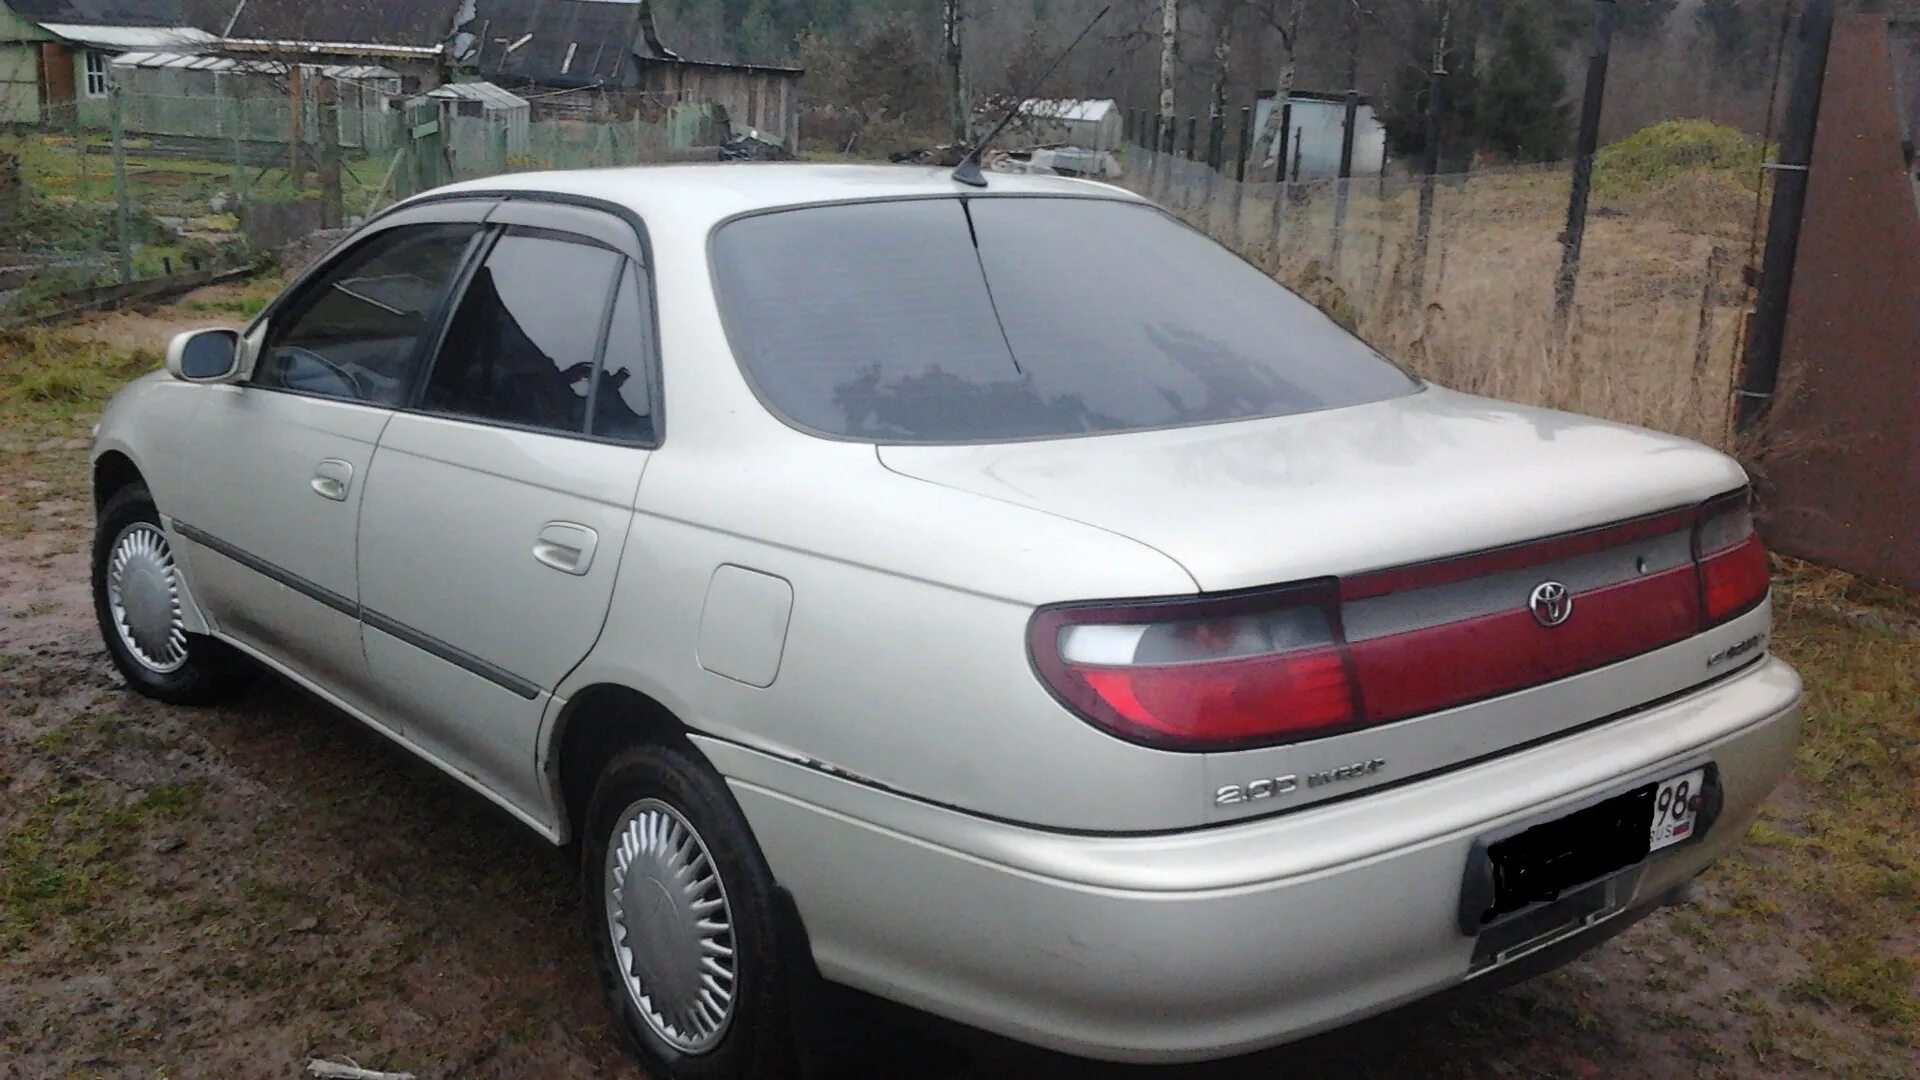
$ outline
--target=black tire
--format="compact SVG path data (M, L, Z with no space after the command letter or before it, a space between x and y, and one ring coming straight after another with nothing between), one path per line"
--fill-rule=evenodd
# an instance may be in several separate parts
M789 1011L789 978L782 957L775 882L737 804L719 776L689 746L671 744L634 746L615 755L601 773L588 808L580 846L585 928L608 1005L654 1080L784 1080L797 1074ZM677 1047L655 1030L626 986L608 919L607 854L617 826L628 819L628 812L648 799L664 805L684 820L711 855L730 913L734 977L732 1014L714 1043L694 1054Z
M171 671L157 671L136 657L122 639L109 603L107 581L112 553L121 536L140 524L159 529L161 524L157 509L145 486L133 484L114 492L101 507L93 550L92 583L97 618L105 646L117 669L131 688L145 696L176 705L200 706L219 703L244 690L257 677L258 668L227 644L203 635L186 635L185 661Z

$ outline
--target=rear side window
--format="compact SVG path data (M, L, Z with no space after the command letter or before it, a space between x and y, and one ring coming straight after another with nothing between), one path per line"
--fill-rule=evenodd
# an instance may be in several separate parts
M419 346L461 266L478 225L449 223L398 227L378 234L344 255L294 297L288 308L270 319L269 335L252 379L255 385L391 406L403 404L410 390Z
M422 407L435 412L570 434L586 433L589 401L613 288L624 259L611 250L547 234L513 231L499 239L464 294L428 380Z
M655 438L651 397L651 346L653 338L641 292L641 270L629 262L621 279L612 312L604 355L600 367L600 382L593 395L594 415L590 433L594 436L632 442L649 442Z
M1381 400L1412 393L1419 384L1307 303L1231 253L1151 207L1112 200L995 197L832 205L747 217L722 226L713 239L715 274L730 341L752 382L774 410L798 426L828 435L881 442L926 443L1018 440L1141 430L1294 414Z

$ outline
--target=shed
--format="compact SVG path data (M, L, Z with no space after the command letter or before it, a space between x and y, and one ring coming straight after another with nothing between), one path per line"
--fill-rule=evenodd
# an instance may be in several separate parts
M1289 175L1302 179L1324 179L1338 177L1344 139L1346 95L1295 91L1290 97L1289 128L1286 138ZM1370 100L1362 96L1358 102L1352 171L1354 177L1379 177L1385 169L1387 135ZM1266 91L1257 100L1254 118L1254 131L1265 131L1277 95ZM1269 171L1278 165L1279 144L1269 146L1263 163Z
M141 134L283 142L290 132L286 89L288 66L280 61L153 51L126 52L112 61L114 80L125 89L126 129ZM403 79L397 71L376 65L301 64L300 70L308 85L321 78L333 80L337 93L340 145L347 148L386 149L393 143L392 103L401 95ZM307 116L309 130L317 129L317 116ZM311 114L318 108L310 97L305 105Z
M1016 129L1018 136L1035 145L1072 146L1099 151L1118 149L1124 136L1124 115L1117 102L1111 99L1029 99L1021 103Z
M214 36L187 24L174 0L0 0L0 122L66 127L70 125L103 126L109 121L110 61L115 54L132 49L165 49L187 53L210 46Z
M798 67L776 63L741 63L734 57L673 44L673 13L628 0L475 0L473 16L462 24L460 61L475 65L483 78L513 88L593 91L581 100L614 99L675 123L677 146L700 135L723 143L725 134L704 132L711 109L693 110L678 106L695 104L720 109L735 136L753 133L791 149L798 145ZM546 100L565 101L564 97L541 94Z
M409 91L445 82L448 38L455 30L462 11L470 9L471 0L230 0L234 5L222 32L221 51L236 55L257 55L276 60L299 56L313 63L374 64L400 72Z
M408 100L409 112L425 102L437 105L442 126L456 155L463 153L480 157L497 156L497 144L489 145L489 141L500 138L497 132L505 132L505 154L509 157L525 156L528 152L531 104L525 99L490 82L464 82L444 85Z

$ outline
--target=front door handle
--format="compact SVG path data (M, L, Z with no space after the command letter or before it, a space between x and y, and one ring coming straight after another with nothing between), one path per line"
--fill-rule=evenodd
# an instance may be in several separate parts
M589 572L597 546L597 532L584 526L563 522L553 522L545 526L538 535L533 550L535 560L545 566L573 576L584 576Z
M327 459L320 462L310 483L312 490L323 498L338 502L345 502L351 489L353 467L350 463L337 459Z

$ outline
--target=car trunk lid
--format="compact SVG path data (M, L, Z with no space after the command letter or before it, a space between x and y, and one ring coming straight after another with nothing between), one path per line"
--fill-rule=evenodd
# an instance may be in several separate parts
M1683 440L1617 425L1430 390L1414 397L1314 415L1179 431L1010 446L883 448L882 459L900 473L1073 518L1151 544L1188 569L1201 593L1175 601L1080 598L1035 618L1035 667L1068 707L1101 727L1149 746L1208 752L1222 778L1248 772L1255 787L1223 782L1215 797L1251 790L1295 806L1475 760L1668 697L1730 670L1712 656L1758 654L1751 638L1765 635L1765 560L1744 510L1744 473L1725 456ZM1706 522L1725 519L1730 539L1700 550ZM1256 809L1248 799L1217 803L1208 813L1230 817Z

